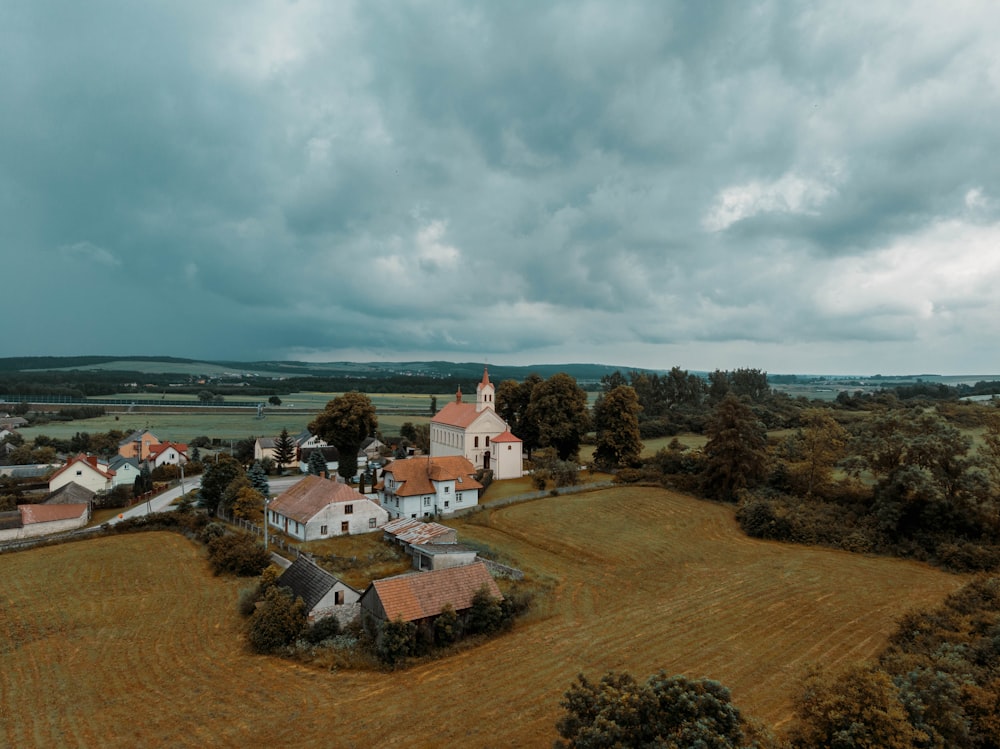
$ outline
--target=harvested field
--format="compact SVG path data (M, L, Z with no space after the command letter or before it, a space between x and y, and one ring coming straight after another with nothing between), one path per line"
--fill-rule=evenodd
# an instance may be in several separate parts
M174 534L148 534L102 539L3 556L5 586L0 594L0 631L13 633L0 647L0 744L12 746L289 746L293 747L444 746L486 747L551 746L561 695L578 671L596 679L607 669L628 669L641 679L656 670L716 678L732 688L735 702L746 712L780 728L798 679L810 662L844 663L875 654L901 612L937 603L964 580L916 563L747 539L734 523L732 509L653 488L625 488L543 500L482 512L458 523L460 538L474 539L515 557L527 573L556 580L556 594L543 611L504 636L457 655L394 673L324 672L246 653L235 608L236 592L248 582L212 577L198 547Z

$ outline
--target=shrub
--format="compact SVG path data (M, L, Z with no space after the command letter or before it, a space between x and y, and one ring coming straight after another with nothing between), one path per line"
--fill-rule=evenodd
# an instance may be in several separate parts
M401 617L391 621L386 621L379 624L376 640L376 655L383 664L393 667L414 653L416 645L416 626L411 622L403 621Z
M302 631L306 620L303 601L299 598L294 598L288 589L273 586L267 590L261 606L256 609L250 619L248 627L248 640L251 647L256 653L272 653L292 643Z
M210 522L199 532L199 539L203 544L208 544L214 539L225 535L226 529L223 524L215 522Z
M500 605L500 599L493 598L484 584L473 597L467 620L467 629L470 634L491 633L500 629L504 620L503 612Z
M445 646L454 643L461 635L458 617L454 609L450 604L446 604L439 615L434 622L434 643L440 646Z
M246 534L237 533L217 537L210 540L208 544L209 560L216 575L224 573L240 576L257 576L270 564L270 554L252 537Z
M635 483L639 481L643 478L643 473L637 469L631 468L626 468L618 471L616 475L616 481L623 483Z
M302 639L310 644L315 645L334 638L340 634L341 630L340 623L336 616L326 616L315 621L302 632Z

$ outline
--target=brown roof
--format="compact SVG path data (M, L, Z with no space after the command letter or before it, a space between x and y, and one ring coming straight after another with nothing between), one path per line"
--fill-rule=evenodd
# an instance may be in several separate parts
M401 618L405 621L414 621L439 615L445 605L450 604L456 612L470 608L476 592L485 586L493 598L502 598L499 588L483 563L476 562L468 565L433 571L404 575L373 581L365 595L371 594L372 589L377 594L388 620Z
M336 503L371 501L346 484L337 483L318 476L308 475L291 487L268 505L270 509L284 516L305 524L329 504Z
M414 519L406 518L400 518L382 527L383 532L391 535L395 538L406 543L415 544L439 543L443 537L456 534L455 529L433 522L429 523Z
M174 443L169 441L149 446L149 455L152 459L169 449L174 448L179 453L186 456L188 445L184 443Z
M18 507L22 517L22 521L24 525L36 523L50 522L78 518L88 512L90 506L86 504L58 504L54 505L36 504L25 504Z
M385 474L390 474L398 484L392 491L399 496L412 496L436 493L433 482L456 480L456 490L478 489L483 487L474 477L476 470L470 461L463 456L441 456L439 457L417 457L393 461L386 466L383 472L383 482Z
M492 442L496 443L499 442L521 442L523 441L508 430L506 430L492 439Z

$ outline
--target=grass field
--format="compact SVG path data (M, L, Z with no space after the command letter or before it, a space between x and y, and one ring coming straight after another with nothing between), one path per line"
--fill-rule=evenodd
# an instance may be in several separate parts
M641 679L655 670L716 678L732 688L735 702L746 712L780 728L787 718L797 681L810 662L842 664L875 654L903 611L937 603L964 580L920 564L754 540L741 535L730 508L651 488L620 488L487 510L456 523L460 536L504 551L531 575L556 581L555 594L536 617L478 648L395 673L327 672L246 653L235 608L237 592L246 582L212 577L199 547L173 534L149 534L102 539L3 556L4 586L0 595L0 631L11 634L0 644L0 745L21 747L246 746L330 747L394 746L551 747L560 697L579 671L596 678L609 669L627 669Z

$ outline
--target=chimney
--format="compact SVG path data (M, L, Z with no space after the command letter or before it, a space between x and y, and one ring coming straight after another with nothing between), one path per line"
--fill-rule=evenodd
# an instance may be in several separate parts
M459 386L456 393L456 398L455 402L458 404L462 404L462 394L461 387Z

